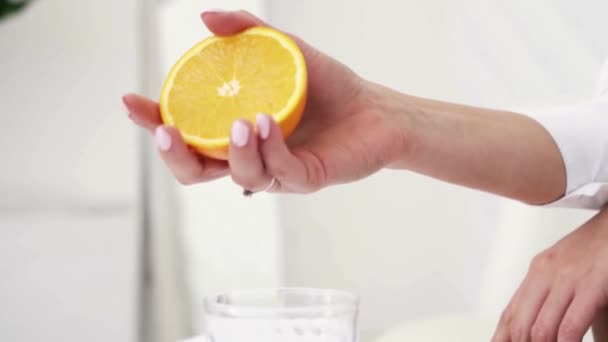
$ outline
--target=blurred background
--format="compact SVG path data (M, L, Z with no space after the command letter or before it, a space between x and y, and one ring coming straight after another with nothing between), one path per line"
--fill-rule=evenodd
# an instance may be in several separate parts
M186 188L176 184L159 161L150 138L129 123L119 97L126 92L138 92L157 98L164 75L184 50L209 34L199 20L199 13L208 8L247 9L279 27L296 34L345 63L365 77L415 95L482 106L531 111L589 99L603 59L608 56L607 1L525 0L499 1L449 0L208 0L35 0L22 10L0 20L0 156L0 341L65 341L169 342L195 334L199 326L199 305L204 294L233 288L287 286L331 287L354 291L362 295L361 332L365 342L417 329L431 341L458 340L467 321L480 341L487 341L496 319L525 273L531 258L589 217L591 212L529 207L406 172L385 171L356 184L333 187L310 196L260 195L245 200L228 180Z

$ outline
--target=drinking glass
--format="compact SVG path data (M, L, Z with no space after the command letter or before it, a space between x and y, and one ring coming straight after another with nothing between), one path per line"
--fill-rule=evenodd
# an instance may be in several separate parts
M216 295L203 299L203 334L187 342L345 342L358 342L357 320L359 301L356 295L344 291L325 289L301 288L278 288L235 291Z

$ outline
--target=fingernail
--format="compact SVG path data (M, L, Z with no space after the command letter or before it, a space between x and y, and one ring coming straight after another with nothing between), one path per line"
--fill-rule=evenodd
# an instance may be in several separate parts
M231 131L232 142L238 147L243 147L247 144L249 136L249 131L248 126L243 122L237 119L233 124Z
M130 111L128 107L126 99L127 95L125 95L121 97L122 102L125 109L130 116Z
M204 11L203 14L216 14L228 12L226 10L217 8L213 8Z
M264 114L257 114L256 117L256 122L259 134L261 138L265 140L269 137L270 131L270 120L268 116Z
M172 140L170 135L163 126L158 126L155 133L155 138L157 145L159 149L165 152L170 150L172 144Z

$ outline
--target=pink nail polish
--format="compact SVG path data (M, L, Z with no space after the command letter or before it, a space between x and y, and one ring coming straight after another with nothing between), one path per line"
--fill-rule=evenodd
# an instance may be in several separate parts
M259 134L261 138L265 140L269 137L270 131L270 119L268 115L262 114L257 114L256 117L256 122Z
M231 131L231 137L233 144L239 147L243 147L247 144L249 137L249 129L247 125L243 122L237 119L233 124Z
M127 95L125 95L121 97L122 102L125 109L130 116L130 111L128 106L127 103L126 99Z
M158 126L155 132L155 137L156 143L159 149L165 152L170 150L172 144L172 140L170 135L163 126Z

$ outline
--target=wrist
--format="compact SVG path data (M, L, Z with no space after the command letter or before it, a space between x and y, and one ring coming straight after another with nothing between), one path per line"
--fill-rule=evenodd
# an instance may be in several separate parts
M553 141L536 122L527 117L510 112L469 106L409 96L370 82L368 88L371 110L380 113L387 123L393 144L386 168L406 169L448 182L535 204L550 202L560 196L564 187L563 162Z
M418 139L415 134L416 130L415 126L417 121L416 116L415 104L413 98L381 85L370 81L365 81L365 110L378 116L383 123L383 133L389 141L384 162L384 167L392 169L406 169L414 151L415 141Z

